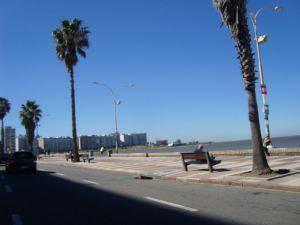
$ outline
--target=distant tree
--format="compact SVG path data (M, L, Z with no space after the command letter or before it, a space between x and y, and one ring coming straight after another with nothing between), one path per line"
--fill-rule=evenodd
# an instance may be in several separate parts
M258 111L255 89L255 82L256 82L254 61L253 56L251 45L251 40L248 26L247 21L247 0L212 0L215 7L220 12L223 23L228 27L236 43L236 47L240 62L242 74L246 91L248 96L248 102L249 118L252 138L253 156L253 163L252 172L259 175L273 172L272 171L268 164L263 148L261 134Z
M26 139L29 147L28 151L33 151L33 145L35 129L42 116L42 112L38 105L37 105L35 101L27 101L25 105L23 103L21 107L21 111L19 112L19 116L21 120L21 124L24 126L26 133Z
M82 27L82 21L78 19L74 19L70 20L62 20L61 23L62 29L56 29L51 33L54 39L56 44L56 53L59 60L64 61L68 72L70 76L71 94L72 123L73 148L73 154L74 156L73 161L78 162L80 161L78 152L77 137L76 123L75 102L74 76L74 71L73 69L76 65L78 61L77 52L81 56L86 58L86 54L84 49L89 47L88 35L90 32L86 27Z
M0 112L1 128L1 138L0 149L0 153L4 153L4 118L6 115L10 110L10 104L8 100L8 99L0 97Z

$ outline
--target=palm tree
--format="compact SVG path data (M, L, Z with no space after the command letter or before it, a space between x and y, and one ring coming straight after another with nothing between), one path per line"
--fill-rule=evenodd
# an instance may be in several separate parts
M19 116L21 120L21 124L25 127L26 135L27 142L29 147L29 151L33 151L33 145L35 129L42 116L42 112L38 105L37 105L35 101L27 101L25 105L23 104L22 103L21 110L19 113Z
M257 103L256 99L255 86L256 77L255 76L255 69L253 55L251 45L251 40L248 26L247 21L247 10L246 6L247 2L246 0L212 0L214 5L221 15L222 21L229 29L236 43L236 47L240 62L245 88L248 98L248 105L250 126L251 130L253 154L253 162L252 173L261 175L262 174L271 173L272 171L269 166L263 149L260 127Z
M82 57L86 57L86 54L84 50L82 50L89 47L88 35L90 32L86 27L82 27L82 21L78 19L73 19L71 20L62 20L61 23L62 29L56 29L51 33L54 39L56 44L56 53L59 60L64 61L68 72L70 74L71 96L72 121L73 150L74 160L72 161L76 162L80 162L79 158L77 140L76 122L75 103L74 75L73 67L77 64L78 60L77 53Z
M1 138L0 149L0 153L4 153L4 118L6 115L10 110L10 104L8 100L9 99L7 99L0 97L0 119L2 123L1 124Z

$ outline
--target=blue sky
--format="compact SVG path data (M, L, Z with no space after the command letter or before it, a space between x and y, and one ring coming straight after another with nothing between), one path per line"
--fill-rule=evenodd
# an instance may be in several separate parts
M84 1L72 0L39 1L35 0L0 1L0 96L8 98L11 103L11 111L5 119L6 124L17 128L17 134L24 133L18 117L20 106L28 100L36 100L45 114L38 132L44 136L62 136L71 135L71 118L69 77L63 63L57 60L51 35L52 30L60 26L59 21L63 18L80 18L91 31L90 39L91 45L87 52L87 58L79 61L75 71L78 134L106 134L114 131L114 121L112 97L106 89L90 84L95 80L106 84L117 90L119 98L123 101L119 109L119 124L120 132L147 132L150 140L166 138L171 141L180 138L185 141L195 140L206 141L236 140L250 138L246 92L245 93L239 65L233 42L226 27L220 28L220 18L210 1L188 0L88 0ZM280 12L264 11L257 20L260 33L269 34L269 42L262 46L263 67L268 88L268 102L270 106L270 119L271 135L280 136L300 134L300 91L299 87L300 37L300 1L249 0L249 10L254 11L263 6L282 5L285 10ZM119 87L133 82L137 87L129 89ZM261 97L258 92L259 111L261 112ZM261 113L260 118L263 133L263 117Z

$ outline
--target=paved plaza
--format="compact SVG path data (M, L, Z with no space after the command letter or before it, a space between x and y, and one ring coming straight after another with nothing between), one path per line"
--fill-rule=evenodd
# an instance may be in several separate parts
M94 169L119 172L131 174L138 176L143 175L158 179L174 180L178 181L187 182L206 183L252 187L292 191L300 192L300 156L274 156L268 157L269 166L274 170L284 170L288 169L289 173L285 174L281 174L271 177L265 178L261 178L240 176L241 173L251 171L252 165L252 156L228 156L216 157L222 160L221 164L214 166L214 173L209 172L206 164L199 165L195 164L188 166L189 172L184 171L180 157L101 157L95 157L94 161L90 163L75 163L67 162L63 156L55 156L53 157L45 157L38 161L39 164L51 164L62 165L70 167L83 167L89 169Z

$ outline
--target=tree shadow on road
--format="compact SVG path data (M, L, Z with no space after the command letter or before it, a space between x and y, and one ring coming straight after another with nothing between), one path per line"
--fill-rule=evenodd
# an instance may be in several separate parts
M137 224L142 225L166 225L170 224L175 225L201 224L222 225L226 225L241 224L234 222L212 217L196 212L190 212L161 205L142 198L136 198L129 196L123 195L102 189L100 185L82 183L82 181L77 182L67 177L59 176L54 173L39 171L36 176L31 175L13 176L5 176L5 182L10 184L13 190L13 195L8 198L3 198L1 205L6 207L6 212L12 213L18 213L22 219L23 224L41 225L113 225L133 225ZM6 223L10 219L6 216ZM4 174L0 171L0 176Z

